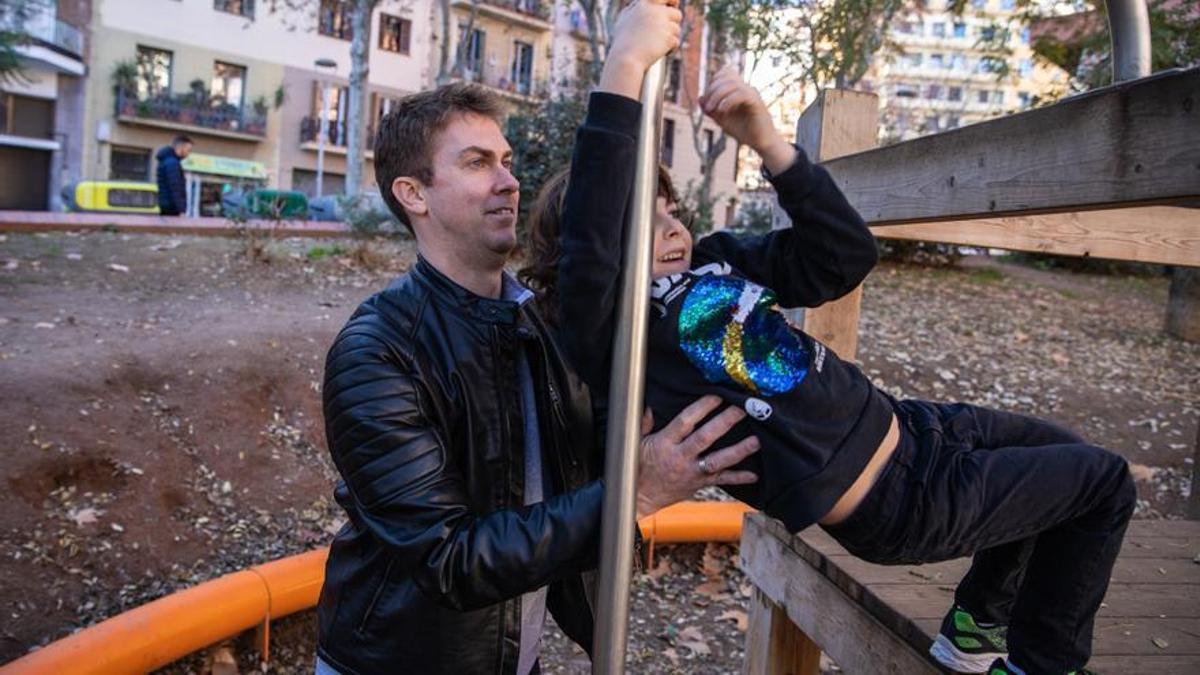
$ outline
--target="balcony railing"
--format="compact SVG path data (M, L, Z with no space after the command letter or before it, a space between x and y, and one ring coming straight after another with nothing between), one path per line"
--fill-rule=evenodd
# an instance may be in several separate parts
M145 99L140 99L133 93L118 90L116 101L117 117L162 121L221 131L252 135L262 137L266 135L266 115L249 114L242 108L228 104L198 104L191 94L161 94Z
M59 49L75 56L81 56L83 52L83 36L81 31L77 28L57 19L57 11L53 5L46 5L39 11L35 11L18 26L15 14L11 14L9 10L0 9L0 29L13 30L20 28L22 33L30 38Z
M550 3L539 0L483 0L487 3L509 9L547 21L551 20L551 7Z
M464 70L462 79L467 82L471 82L479 84L508 93L526 97L544 98L549 96L549 83L544 80L512 80L507 76L486 71L482 73L468 69Z

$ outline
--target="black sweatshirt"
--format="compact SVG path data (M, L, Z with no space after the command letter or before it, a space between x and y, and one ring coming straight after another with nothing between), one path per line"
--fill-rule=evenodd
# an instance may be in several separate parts
M886 435L892 418L892 404L858 369L807 334L788 325L778 307L812 307L847 294L863 280L877 261L875 242L865 224L823 168L812 164L801 150L793 166L770 179L794 226L759 236L739 237L720 231L695 243L690 271L653 281L645 401L661 427L701 395L713 394L746 410L749 416L713 447L726 447L754 433L762 448L738 467L756 472L758 484L726 488L736 497L782 520L794 532L821 519L859 476ZM574 366L594 390L593 400L606 400L622 265L623 226L631 197L640 103L618 95L593 92L585 121L578 131L564 213L559 272L561 335Z

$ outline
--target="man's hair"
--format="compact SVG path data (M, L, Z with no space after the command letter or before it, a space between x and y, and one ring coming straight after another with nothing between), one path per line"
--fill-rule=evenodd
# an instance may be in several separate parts
M171 144L175 146L183 144L194 144L193 140L189 136L181 134L174 137Z
M392 185L396 178L410 175L428 186L434 181L433 166L434 137L450 122L453 115L472 113L491 118L499 125L505 108L499 97L478 85L455 83L403 98L381 121L374 142L374 164L377 183L384 201L392 212L411 232L413 228L407 213L392 193Z

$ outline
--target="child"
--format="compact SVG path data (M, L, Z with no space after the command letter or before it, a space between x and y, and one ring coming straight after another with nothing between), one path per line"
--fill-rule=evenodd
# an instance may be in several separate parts
M859 369L783 319L778 307L815 306L841 296L860 284L877 260L872 234L825 171L779 137L758 94L728 68L715 76L700 105L728 135L758 152L793 226L754 238L719 232L695 242L676 216L677 198L661 173L654 227L653 279L645 397L656 418L669 419L700 394L716 394L749 414L723 443L757 435L762 449L737 467L758 473L758 483L727 487L730 493L798 530L818 522L846 548L863 559L886 564L933 562L974 554L973 565L961 583L930 654L959 672L1078 673L1090 656L1093 619L1103 597L1136 495L1125 461L1058 426L1035 418L967 405L895 400L872 385ZM620 32L669 30L648 21L621 24L577 139L570 174L546 185L530 222L533 245L524 279L550 303L566 350L598 400L605 400L622 260L623 224L630 197L640 105L636 99L645 69L662 54L627 54ZM702 458L695 470L711 474L711 464Z

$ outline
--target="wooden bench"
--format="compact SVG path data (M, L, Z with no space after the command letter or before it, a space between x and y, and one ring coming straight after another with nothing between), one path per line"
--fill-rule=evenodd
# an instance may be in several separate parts
M879 566L854 558L817 526L791 536L779 522L757 513L746 517L740 549L740 565L756 589L750 614L744 674L815 674L822 649L845 671L853 675L938 673L942 671L926 653L953 598L953 589L968 567L969 559L922 566ZM1132 521L1116 566L1110 588L1096 620L1092 666L1105 675L1200 673L1200 521Z

